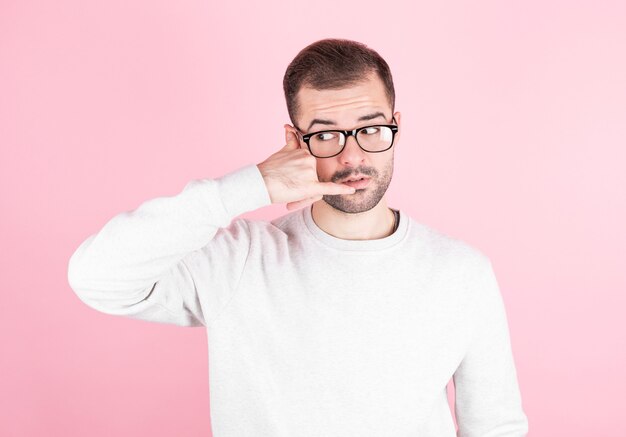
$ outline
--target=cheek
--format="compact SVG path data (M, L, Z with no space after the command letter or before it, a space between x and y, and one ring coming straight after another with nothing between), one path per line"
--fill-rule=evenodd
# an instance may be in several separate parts
M377 171L377 179L384 179L385 175L391 172L393 167L393 155L390 157L385 157L384 159L380 159L373 163Z
M329 181L333 175L335 173L334 172L330 165L318 159L316 167L318 178L322 181Z

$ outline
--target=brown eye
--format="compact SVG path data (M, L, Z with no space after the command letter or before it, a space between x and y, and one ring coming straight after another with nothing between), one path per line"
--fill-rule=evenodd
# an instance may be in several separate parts
M337 137L336 133L330 132L323 132L316 135L316 139L320 141L329 141L334 139Z
M372 126L364 129L360 132L366 135L374 135L380 132L380 128L376 126Z

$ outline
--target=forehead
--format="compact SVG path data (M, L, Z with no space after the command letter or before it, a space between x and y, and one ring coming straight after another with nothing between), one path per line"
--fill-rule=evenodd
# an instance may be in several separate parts
M311 121L315 119L322 119L333 121L336 127L352 128L361 116L377 112L383 112L387 118L391 115L391 107L383 83L376 73L367 76L363 81L345 88L318 90L305 86L298 91L297 97L299 106L298 117L298 126L306 131Z

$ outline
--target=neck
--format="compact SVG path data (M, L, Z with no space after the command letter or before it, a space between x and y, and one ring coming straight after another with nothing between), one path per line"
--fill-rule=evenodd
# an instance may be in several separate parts
M325 232L337 238L349 240L370 240L384 238L392 234L395 223L395 217L393 211L388 208L384 198L371 210L360 213L345 213L335 209L322 200L313 203L311 213L313 219L317 226Z

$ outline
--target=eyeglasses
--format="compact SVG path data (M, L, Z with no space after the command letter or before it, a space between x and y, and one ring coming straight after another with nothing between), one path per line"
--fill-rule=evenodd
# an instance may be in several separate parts
M310 133L302 135L302 140L306 143L308 148L312 155L318 158L327 158L335 156L341 153L345 146L349 136L354 136L357 143L362 150L371 153L376 153L383 152L390 149L393 145L395 135L398 131L398 125L377 125L365 126L351 130L327 130ZM394 116L391 120L396 123Z

